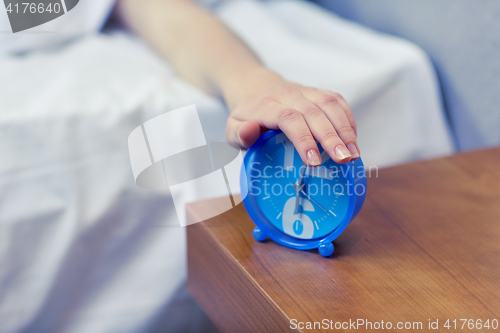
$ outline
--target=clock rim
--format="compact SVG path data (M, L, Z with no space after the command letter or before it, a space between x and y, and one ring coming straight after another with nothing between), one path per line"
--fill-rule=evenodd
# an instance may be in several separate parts
M249 165L255 158L256 154L261 147L272 137L283 132L280 130L269 130L260 136L256 143L250 147L245 155L240 174L240 186L243 192L247 192L243 202L244 206L253 222L260 228L263 233L274 241L282 245L296 249L305 250L318 248L322 244L330 243L338 237L345 229L350 222L355 217L354 212L357 200L357 196L354 191L354 187L356 182L352 174L346 170L349 165L354 165L354 162L349 162L345 164L339 164L347 176L347 181L350 181L349 189L353 194L349 199L348 208L343 220L332 232L324 236L312 239L302 239L291 236L278 229L265 215L250 194L248 190ZM363 201L367 191L363 195L362 201Z

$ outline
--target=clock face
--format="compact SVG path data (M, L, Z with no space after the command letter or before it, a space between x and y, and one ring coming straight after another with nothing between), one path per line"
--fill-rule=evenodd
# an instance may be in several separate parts
M349 202L349 183L342 167L333 161L318 144L323 163L319 166L313 168L305 166L293 145L282 132L271 137L259 148L251 162L247 167L249 176L248 183L249 194L265 219L267 224L271 224L278 229L288 235L300 239L313 239L323 237L333 232L344 220L348 212Z

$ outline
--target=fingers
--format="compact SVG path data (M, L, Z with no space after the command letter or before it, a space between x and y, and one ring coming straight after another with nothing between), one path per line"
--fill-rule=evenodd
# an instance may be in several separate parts
M329 94L333 94L337 99L342 106L347 116L356 136L357 136L357 127L354 116L351 110L343 96L337 93L324 90L323 91L324 93Z
M301 113L293 109L287 109L282 106L274 105L275 108L279 106L282 110L278 112L278 116L276 118L276 111L273 112L275 116L268 116L264 117L263 122L264 130L276 128L280 128L293 144L304 162L309 166L316 166L321 164L321 157L316 143L312 135L304 118ZM261 133L261 126L255 121L243 121L230 116L227 123L226 130L226 137L229 143L237 147L245 149L248 148L256 142ZM266 114L271 115L271 110Z
M226 137L229 143L234 146L244 149L248 148L256 142L259 137L261 133L261 129L258 123L254 121L242 121L230 116L227 123L226 130Z
M281 104L274 104L271 109L264 113L262 121L265 127L270 128L280 128L283 132L294 145L302 160L306 165L314 167L321 164L321 158L317 144L302 114L295 109L287 107Z
M286 109L281 110L278 117L278 126L285 134L295 147L303 162L309 166L317 166L321 164L321 157L315 140L302 114L294 109Z
M322 147L335 162L342 164L359 158L359 147L356 140L357 134L356 124L352 113L344 98L340 95L332 92L295 85L287 86L287 90L279 90L273 95L267 95L259 99L253 104L245 105L234 110L228 120L226 134L228 141L233 145L245 149L254 144L262 133L269 129L281 129L293 144L304 162L309 166L317 166L321 164L321 158L316 141L320 142Z
M297 108L303 115L315 139L320 142L323 148L336 163L348 163L351 159L351 154L338 134L332 123L326 115L325 112L316 105L308 100L303 98L295 101Z
M340 95L315 89L306 90L304 96L320 108L324 113L335 130L336 133L344 145L334 147L337 154L337 158L342 156L342 154L348 154L350 158L340 161L343 163L359 158L359 149L356 138L355 126L355 122L350 109L347 112L344 106L348 106ZM335 159L330 153L328 149L324 147L332 158ZM337 143L336 141L332 140L332 142ZM311 125L312 126L319 126L317 125Z

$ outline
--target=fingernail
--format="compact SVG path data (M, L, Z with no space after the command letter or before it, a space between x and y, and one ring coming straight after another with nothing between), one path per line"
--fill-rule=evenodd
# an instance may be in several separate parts
M353 159L355 159L359 157L359 153L355 144L351 143L347 145L347 147L350 152Z
M350 153L345 146L341 145L339 145L335 148L335 152L337 156L340 160L343 160L349 157L351 157L351 155Z
M321 164L321 157L317 151L315 150L309 150L307 154L308 161L311 166L316 166Z

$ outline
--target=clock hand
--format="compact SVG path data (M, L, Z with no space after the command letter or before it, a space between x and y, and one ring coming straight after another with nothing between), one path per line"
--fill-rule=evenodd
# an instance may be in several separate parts
M327 210L316 201L313 199L302 189L305 184L303 184L301 188L298 191L303 194L309 199L317 205L327 213L330 213ZM291 181L290 183L293 185L293 184Z
M301 172L300 177L297 183L296 197L295 208L295 215L299 214L298 213L299 204L300 194L300 190L302 189L303 185L303 179L305 171L307 167L306 165L305 167L305 163L303 163ZM301 185L302 183L302 187Z
M302 190L301 189L301 193L305 195L309 199L312 201L327 213L330 213L316 201L310 197L307 193Z

